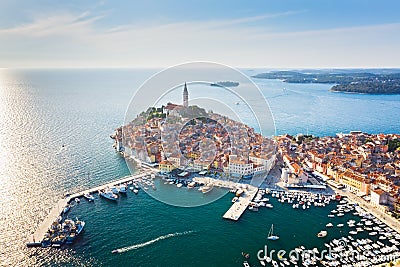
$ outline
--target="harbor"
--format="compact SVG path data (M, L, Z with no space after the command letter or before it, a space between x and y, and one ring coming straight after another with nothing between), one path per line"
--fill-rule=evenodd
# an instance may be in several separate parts
M142 178L147 176L154 175L154 170L148 170L140 174L134 175L130 175L99 186L75 193L67 195L65 198L59 200L51 210L50 212L30 238L30 239L27 243L27 247L38 247L43 246L43 241L46 234L49 230L54 222L59 221L62 216L65 212L66 207L70 207L70 203L78 198L78 199L88 194L96 193L103 190L123 184L138 180Z
M203 184L211 184L217 187L226 188L237 194L237 201L235 201L227 212L223 216L223 218L232 220L236 221L239 220L244 211L246 210L257 193L258 192L258 188L252 185L248 184L244 184L231 181L215 179L207 177L201 178L203 177L197 177L192 180L195 182ZM237 192L240 191L240 194Z

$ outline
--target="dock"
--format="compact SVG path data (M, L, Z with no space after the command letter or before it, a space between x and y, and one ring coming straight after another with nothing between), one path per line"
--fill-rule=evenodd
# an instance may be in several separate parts
M39 226L32 236L29 239L27 243L28 246L41 246L41 244L45 234L48 230L53 222L57 220L58 217L62 215L63 210L66 205L70 203L73 199L81 197L87 193L94 193L107 188L116 186L128 182L137 180L141 178L155 173L155 170L148 169L148 170L140 174L127 176L107 183L99 186L88 189L75 193L67 195L65 198L59 200L42 223Z
M248 184L237 183L232 181L220 180L207 177L201 178L203 177L197 177L192 180L199 183L210 184L214 186L231 189L241 189L245 192L239 197L238 201L233 204L223 216L224 219L234 220L235 221L239 220L241 216L247 208L257 193L258 192L258 188L252 185Z

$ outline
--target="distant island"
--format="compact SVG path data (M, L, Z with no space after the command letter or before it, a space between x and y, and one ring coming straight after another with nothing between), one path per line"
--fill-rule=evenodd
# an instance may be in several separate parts
M239 82L227 81L222 81L214 83L213 83L209 86L222 87L235 87L239 86Z
M307 71L274 71L266 73L262 73L252 76L253 78L268 79L279 79L289 83L311 83L334 84L330 90L336 92L346 92L372 94L400 94L400 70L368 72L358 70L348 71L317 71L309 70Z

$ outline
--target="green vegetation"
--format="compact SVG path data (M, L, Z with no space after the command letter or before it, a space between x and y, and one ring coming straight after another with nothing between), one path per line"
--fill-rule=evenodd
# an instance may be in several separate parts
M155 118L166 118L166 114L163 113L163 108L165 107L161 106L163 107L159 108L152 107L147 110L147 120L149 120Z
M262 73L253 76L254 78L269 79L279 79L289 83L314 83L335 84L331 89L331 91L342 92L350 92L372 94L400 94L400 73L384 73L354 72L342 72L332 73L322 72L306 73L291 71L274 71L276 72Z
M389 140L388 143L388 150L389 152L393 152L398 149L400 148L400 139L391 139L393 140Z
M309 142L316 138L317 137L315 137L312 135L298 135L295 139L297 144L299 144L299 145L303 143L304 142Z
M370 82L366 82L354 83L350 84L336 85L331 88L332 91L343 92L353 92L371 94L400 94L400 80L397 82L391 82L387 83L384 81Z

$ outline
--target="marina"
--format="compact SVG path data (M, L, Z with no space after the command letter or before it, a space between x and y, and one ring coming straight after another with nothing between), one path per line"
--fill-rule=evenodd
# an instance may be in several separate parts
M203 184L211 184L216 187L225 188L232 190L237 194L236 199L233 203L229 210L223 215L223 218L232 220L237 221L248 207L258 191L257 187L247 184L235 183L237 182L220 180L207 177L195 177L192 181Z
M262 189L251 185L206 177L194 177L191 182L175 182L189 188L201 185L198 190L206 194L215 187L225 188L236 195L231 200L232 206L223 214L223 219L238 221L247 208L251 211L258 211L260 207L273 208L276 202L287 205L293 210L302 210L306 212L312 208L328 208L330 212L325 227L314 233L317 238L324 240L324 245L329 251L329 255L319 254L323 247L308 249L304 246L300 246L294 249L302 255L307 255L300 259L290 258L270 258L270 261L264 260L259 261L260 266L326 266L330 267L343 266L371 266L387 262L387 258L396 260L399 256L400 234L385 222L362 207L355 201L349 198L336 195L298 191L271 189ZM106 192L117 197L127 193L127 189L136 194L133 190L138 190L138 183L142 188L152 186L148 179L154 179L155 170L149 170L141 174L124 177L115 181L70 195L63 199L58 201L47 217L41 224L32 237L32 242L28 242L26 246L37 246L44 247L51 246L56 248L64 244L71 244L76 237L83 229L85 222L74 222L65 216L73 206L79 203L81 197L86 198L88 203L95 200L92 194L99 192ZM265 241L280 242L281 238L273 232L274 226L272 223ZM70 238L61 234L61 229L68 228L75 229ZM340 231L342 237L330 236L336 228ZM49 229L53 229L52 241L50 243ZM361 254L356 257L346 258L357 252ZM251 258L247 258L248 264L253 266ZM335 202L335 206L330 206L331 202ZM249 257L251 253L245 253ZM270 202L271 197L274 201Z
M127 176L117 180L89 189L69 195L62 199L57 202L55 206L50 212L46 218L42 222L34 233L31 238L27 243L27 247L36 247L43 246L43 241L46 234L49 230L54 222L59 220L62 215L67 213L70 207L70 203L81 197L85 197L89 201L95 200L91 194L114 187L140 179L140 178L154 174L154 171L149 170L141 174ZM68 207L68 210L65 208Z

